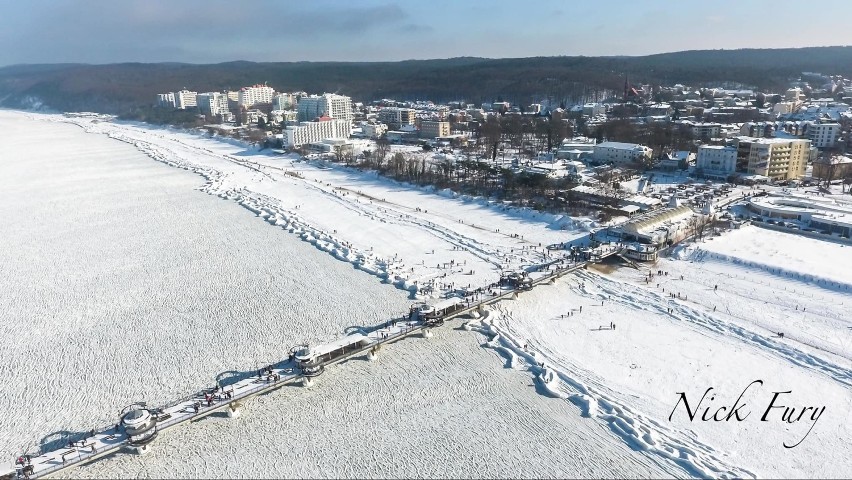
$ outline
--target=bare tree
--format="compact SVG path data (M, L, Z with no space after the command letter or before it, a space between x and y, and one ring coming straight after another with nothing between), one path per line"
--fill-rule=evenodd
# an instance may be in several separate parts
M378 170L381 170L385 159L390 151L390 142L384 135L376 140L376 145L375 156L376 166Z
M834 159L836 158L828 158L816 163L820 163L825 166L822 169L822 175L824 178L824 184L825 188L830 188L831 181L833 180L838 171L839 166L839 162Z
M333 148L333 154L335 158L335 160L339 163L343 162L346 153L345 150L344 145L334 145Z

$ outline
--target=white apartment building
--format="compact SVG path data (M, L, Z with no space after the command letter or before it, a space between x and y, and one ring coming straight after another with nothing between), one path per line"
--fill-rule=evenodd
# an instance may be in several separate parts
M721 124L717 123L696 123L692 125L692 133L693 137L697 139L711 138L719 138L721 133Z
M322 141L326 139L333 138L344 139L349 137L351 132L351 124L349 120L335 119L312 122L302 122L297 126L289 126L284 129L282 133L282 140L285 147L290 148L295 148L303 145Z
M238 103L241 108L249 108L258 104L271 104L274 93L274 89L265 85L258 84L253 86L241 88L238 94Z
M388 130L388 125L380 123L376 124L366 123L362 125L362 130L364 134L367 138L378 138L385 134Z
M798 88L789 88L785 93L785 100L788 101L793 101L793 102L801 100L803 97L803 93L802 89Z
M269 117L269 121L279 124L282 122L286 122L291 123L297 122L297 112L290 110L271 110Z
M602 115L606 113L606 105L599 103L587 103L582 106L584 116L595 116Z
M819 148L833 148L835 145L841 130L840 124L836 123L825 123L821 124L811 124L808 128L808 137L811 141L814 147Z
M788 101L790 102L779 102L773 106L773 113L777 115L782 115L792 113L799 102Z
M351 121L353 117L351 97L326 93L320 96L313 95L300 98L298 102L298 117L300 121L309 121L318 117L327 116L336 119Z
M228 97L227 94L216 92L199 93L196 98L198 107L201 112L208 115L225 115L229 113Z
M175 97L173 92L162 94L157 94L157 105L161 107L165 107L174 108L175 106Z
M180 109L192 108L197 106L197 92L194 92L186 90L181 90L181 91L173 93L174 97L174 104L175 108Z
M558 148L557 153L557 158L561 159L578 160L582 158L592 156L594 152L594 147L597 141L593 138L581 137L575 137L571 139L564 139Z
M295 94L291 93L279 93L273 97L272 103L274 110L288 110L294 108L297 104L297 98Z
M642 161L644 159L650 159L654 151L649 147L637 144L618 142L604 142L594 146L593 157L594 161L600 163L609 163L622 164Z
M696 163L697 168L702 170L705 176L710 177L724 178L734 173L736 169L737 157L737 148L722 146L699 146Z

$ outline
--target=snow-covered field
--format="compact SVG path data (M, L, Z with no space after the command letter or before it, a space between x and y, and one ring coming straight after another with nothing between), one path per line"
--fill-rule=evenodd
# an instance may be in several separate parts
M722 242L710 241L702 244L701 249L707 252L705 256L751 266L757 269L787 277L815 282L822 286L841 289L852 288L852 246L826 241L815 241L814 239L791 233L785 233L751 226L746 228L730 231Z
M747 227L679 252L649 269L669 272L646 281L647 269L590 269L502 303L465 326L474 333L445 331L433 341L410 340L391 347L374 365L355 360L329 371L314 390L288 389L254 400L241 420L211 419L164 433L151 456L141 459L122 455L69 474L91 476L375 476L785 476L848 477L852 375L850 344L848 247ZM32 172L16 164L0 180L5 208L16 225L3 265L6 292L0 322L8 338L19 338L20 346L0 349L15 365L6 373L19 384L16 405L35 392L40 425L9 422L12 440L74 424L79 417L58 407L66 403L97 415L122 400L172 398L187 385L204 386L214 373L280 358L295 341L327 339L348 325L378 322L402 309L419 288L480 287L496 280L501 272L553 259L548 244L583 241L591 221L519 210L391 182L364 172L256 152L234 143L166 129L73 118L86 131L124 141L159 161L204 175L202 190L227 202L189 190L201 180L135 156L132 147L113 148L93 165L69 160L85 146L118 144L100 135L83 135L87 141L50 151L53 158L69 155L58 168L33 155ZM684 391L693 409L707 388L714 387L700 408L730 406L754 379L763 381L743 394L745 421L689 421L677 394ZM817 421L782 422L779 408L760 421L775 391L789 391L776 402L791 407L825 407ZM0 119L70 132L66 118L1 112ZM32 308L34 302L38 329L73 339L60 346L20 335ZM63 365L79 351L112 367L92 374L68 380L81 364ZM54 147L22 126L13 149L20 160L31 146ZM133 381L122 370L137 368L136 354L151 359L148 367L187 377L177 382L143 368ZM84 391L64 388L57 394L42 384L49 379L85 386ZM130 355L114 354L115 344L141 336ZM293 297L315 314L299 316ZM134 166L129 170L104 167L111 161ZM63 359L48 358L48 352L64 349ZM31 366L43 376L30 378L24 366ZM284 309L287 327L274 323ZM156 344L165 362L151 358ZM66 368L58 380L49 368ZM217 351L223 343L240 354Z
M750 235L761 236L765 231L753 227L701 244L701 250L685 249L678 258L663 260L651 268L655 277L646 283L647 268L640 271L623 267L607 275L591 270L553 285L540 287L515 302L503 302L496 329L516 344L527 343L560 380L555 388L587 412L591 403L594 417L637 448L678 458L693 475L710 476L725 471L737 476L786 477L849 477L852 465L847 453L852 431L849 421L852 404L852 326L848 314L852 274L845 274L843 286L811 283L759 264L764 258L753 254L749 263L733 262L730 258L706 254L705 248L737 250ZM721 406L729 407L753 380L763 380L746 391L742 413L752 412L744 421L689 421L682 404L669 422L680 393L685 391L693 409L709 386L716 398L701 405L711 407L710 416ZM761 422L775 391L789 391L776 404L796 408L795 418L805 406L826 408L815 424L810 420L812 411L793 425L782 421L783 409L775 409ZM788 239L774 239L775 244L820 249L827 245L818 241L781 233ZM783 253L789 265L802 260L793 248ZM810 265L807 272L821 271L820 263ZM660 268L669 275L655 276Z

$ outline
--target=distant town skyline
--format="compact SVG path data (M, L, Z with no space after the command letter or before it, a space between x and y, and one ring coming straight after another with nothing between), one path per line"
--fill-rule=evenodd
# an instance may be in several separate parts
M829 0L820 4L820 13L802 10L805 4L791 0L718 1L711 4L657 0L636 1L608 0L579 3L550 0L530 2L502 1L486 2L435 0L429 2L316 0L309 2L261 0L239 2L219 0L127 0L118 2L105 0L0 0L0 64L162 62L213 63L239 60L276 62L287 61L391 61L469 56L496 58L543 56L634 56L688 50L825 46L850 44L846 22L852 15L852 3L845 0Z

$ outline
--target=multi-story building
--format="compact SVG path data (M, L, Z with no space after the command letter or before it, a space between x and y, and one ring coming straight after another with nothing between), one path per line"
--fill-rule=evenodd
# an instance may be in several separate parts
M609 163L620 164L638 162L652 158L653 150L649 147L637 144L618 142L604 142L594 146L593 157L593 161L604 164Z
M327 116L335 119L344 120L351 122L353 117L351 97L326 93L320 96L314 95L302 97L298 101L298 117L300 121L309 121L319 117Z
M823 180L836 180L846 178L852 174L852 158L837 155L835 156L822 158L813 162L813 166L812 177Z
M175 106L175 97L173 92L169 92L164 94L157 94L157 105L161 107L174 108Z
M380 123L376 124L370 123L365 123L362 127L362 131L367 138L378 138L385 134L388 130L388 126L384 124Z
M706 177L721 178L725 178L736 171L737 157L737 148L733 147L719 146L699 146L696 163L697 168L701 170Z
M186 90L181 90L181 91L173 93L174 97L174 106L178 109L182 109L193 108L197 106L197 92L194 92Z
M391 107L385 107L379 111L377 116L379 121L388 124L390 128L399 129L405 125L414 125L415 121L415 110L407 108Z
M803 97L803 91L799 88L789 88L785 93L785 101L791 101L795 102L801 100Z
M273 97L272 103L274 110L287 110L295 108L297 104L297 98L295 94L291 93L279 93Z
M692 125L692 134L695 139L706 139L719 138L721 133L721 123L696 123Z
M208 115L224 115L229 113L228 98L226 94L218 92L208 92L204 93L198 94L196 98L198 107L201 112Z
M450 135L450 123L441 121L422 121L420 127L420 138L428 138L445 137Z
M289 125L297 122L297 112L290 110L271 110L269 117L269 121L279 124L286 121Z
M585 116L595 116L602 115L606 113L606 105L599 103L587 103L582 106L582 114Z
M265 85L258 85L241 88L238 93L238 103L241 108L245 108L247 109L259 104L271 104L273 99L274 89Z
M819 148L833 148L835 145L841 130L840 124L836 123L822 123L820 124L812 124L808 126L807 134L814 147Z
M351 125L350 121L341 119L334 119L327 117L323 117L318 121L302 122L295 126L288 126L282 132L282 140L285 147L294 148L307 144L318 142L331 138L348 138L351 132Z
M758 138L750 137L737 137L737 169L746 171L750 174L762 175L775 180L795 179L804 175L807 163L811 155L811 141L802 139Z

